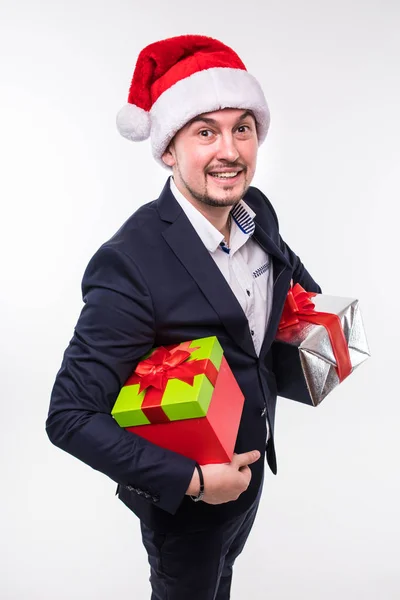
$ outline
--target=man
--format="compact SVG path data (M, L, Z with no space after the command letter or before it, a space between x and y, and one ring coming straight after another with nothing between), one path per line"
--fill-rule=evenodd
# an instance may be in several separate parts
M135 69L126 106L118 113L117 124L121 133L131 141L150 138L155 159L173 172L158 200L142 206L91 259L82 280L84 306L54 385L46 429L52 442L117 482L119 498L140 518L143 541L149 555L153 600L225 600L229 598L233 563L242 550L255 518L262 490L265 455L272 472L277 472L273 437L276 389L271 348L291 279L311 291L321 291L297 257L279 236L277 217L268 199L257 189L249 187L255 172L258 146L266 138L270 114L261 88L232 50L216 40L202 36L183 36L151 44L140 53ZM152 348L212 335L216 335L245 398L245 402L232 463L197 466L193 460L163 449L119 427L109 415L119 391L143 355Z

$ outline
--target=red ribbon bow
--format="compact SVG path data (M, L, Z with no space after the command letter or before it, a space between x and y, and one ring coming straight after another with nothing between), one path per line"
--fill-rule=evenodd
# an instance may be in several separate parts
M315 305L311 299L317 294L305 291L300 284L296 284L293 288L289 290L285 303L280 323L278 329L281 330L287 327L297 324L302 321L324 326L328 333L336 363L336 371L341 382L351 373L352 367L347 343L343 331L340 318L335 314L319 312L315 311Z
M216 367L209 359L195 360L186 362L193 351L199 348L189 348L191 341L179 344L167 347L160 347L155 350L150 357L138 363L135 371L124 385L133 385L139 383L139 393L146 389L147 391L141 407L143 412L151 423L165 423L170 421L161 406L162 397L169 379L177 378L193 387L195 375L205 374L211 383L215 387L218 374Z

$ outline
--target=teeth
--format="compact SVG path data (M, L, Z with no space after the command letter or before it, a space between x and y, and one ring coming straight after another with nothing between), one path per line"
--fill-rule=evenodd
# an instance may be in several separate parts
M233 172L229 172L227 173L212 173L210 174L214 177L223 178L232 178L236 176L237 176L238 172L232 173Z

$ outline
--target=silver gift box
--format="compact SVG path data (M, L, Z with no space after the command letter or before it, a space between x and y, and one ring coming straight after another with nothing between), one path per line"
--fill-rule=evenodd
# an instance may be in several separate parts
M281 396L316 406L340 383L335 367L336 363L328 333L325 327L301 321L297 324L283 329L277 333L273 346L273 369L277 383L277 394ZM368 358L370 354L362 319L358 300L320 294L311 298L317 312L335 313L340 318L345 338L348 345L352 368L351 372Z

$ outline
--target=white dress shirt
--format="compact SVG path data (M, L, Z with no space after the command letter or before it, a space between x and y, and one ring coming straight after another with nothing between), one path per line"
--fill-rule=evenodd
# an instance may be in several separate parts
M170 187L173 194L231 288L248 321L250 331L256 352L259 356L271 310L273 293L273 268L271 259L252 237L255 227L254 220L255 214L249 206L242 200L231 210L230 246L226 245L224 237L179 191L171 176L170 181ZM269 424L267 419L267 441L270 436Z
M242 200L231 210L230 246L226 245L224 236L179 192L171 176L170 183L171 191L183 210L205 246L228 283L247 318L255 350L258 356L264 339L272 303L273 282L272 273L272 262L269 255L251 238L255 228L254 221L255 214L247 204Z

